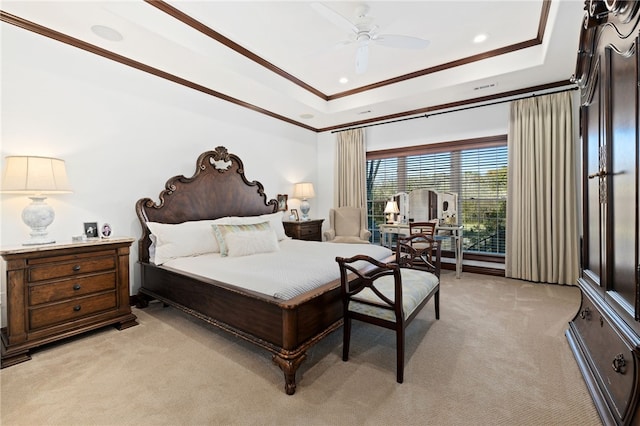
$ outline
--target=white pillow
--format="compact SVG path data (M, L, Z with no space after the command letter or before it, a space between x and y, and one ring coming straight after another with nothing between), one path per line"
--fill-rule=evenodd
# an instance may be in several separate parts
M284 211L256 216L236 217L225 217L213 220L190 221L177 224L166 224L154 222L146 222L153 236L150 251L150 261L156 265L160 265L173 258L220 252L217 237L208 238L213 235L211 224L254 224L269 221L272 229L276 234L278 241L288 238L285 233L282 221Z
M278 240L276 234L272 229L269 222L263 222L255 224L213 224L212 227L220 248L220 253L222 257L228 256L242 256L252 254L279 250ZM233 235L235 234L246 234L244 235Z
M256 216L239 217L235 216L227 218L228 220L223 223L236 224L254 224L266 221L270 223L272 230L275 231L278 241L290 238L285 233L283 222L282 223L284 212L280 211L278 212Z
M221 218L214 220L190 221L178 224L167 224L152 222L147 222L147 225L152 234L152 246L150 249L150 260L157 265L161 265L171 259L179 257L193 256L206 253L219 252L220 250L217 240L213 234L211 224L222 222L228 218Z

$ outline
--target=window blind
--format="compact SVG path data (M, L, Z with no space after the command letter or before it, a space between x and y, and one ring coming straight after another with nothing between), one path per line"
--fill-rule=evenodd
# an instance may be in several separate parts
M505 242L507 179L507 148L505 135L488 144L485 140L475 144L470 140L455 144L450 143L442 144L426 145L420 150L413 147L404 156L402 151L394 150L392 156L386 157L374 152L367 161L367 178L369 227L375 241L379 241L380 237L378 226L385 221L384 208L386 201L399 192L410 192L415 189L429 189L439 192L453 192L458 194L458 223L464 225L464 235L463 248L465 252L505 254Z

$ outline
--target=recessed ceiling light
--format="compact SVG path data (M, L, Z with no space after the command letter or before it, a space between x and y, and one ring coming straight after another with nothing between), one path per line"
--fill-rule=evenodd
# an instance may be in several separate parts
M342 77L339 79L339 83L344 84L348 83L349 81L347 77Z
M111 41L119 41L123 40L122 34L112 28L106 26L100 25L95 25L91 27L93 33L102 38Z
M314 118L314 115L313 114L305 113L306 114L302 114L301 113L300 118L305 119L309 119Z
M481 43L487 40L488 36L487 34L479 34L475 36L473 40L474 43Z

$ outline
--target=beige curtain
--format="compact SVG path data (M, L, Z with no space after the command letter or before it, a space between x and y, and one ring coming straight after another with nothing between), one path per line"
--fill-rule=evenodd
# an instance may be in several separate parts
M506 276L529 281L564 284L575 284L578 277L579 268L578 241L578 220L576 175L576 139L574 134L571 96L569 92L555 94L514 101L511 106L508 146L509 156L508 179Z
M363 219L363 223L366 223L366 151L364 129L353 129L338 133L336 143L334 207L350 206L355 207L364 208Z

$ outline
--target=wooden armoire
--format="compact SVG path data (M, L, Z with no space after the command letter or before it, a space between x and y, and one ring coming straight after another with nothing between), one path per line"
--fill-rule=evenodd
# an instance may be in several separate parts
M579 282L582 297L580 309L569 325L566 335L593 400L604 424L640 424L640 225L639 202L640 178L639 174L640 78L640 2L615 0L585 1L585 17L580 39L575 79L581 91L580 123L582 164L581 195L582 202L581 271Z

